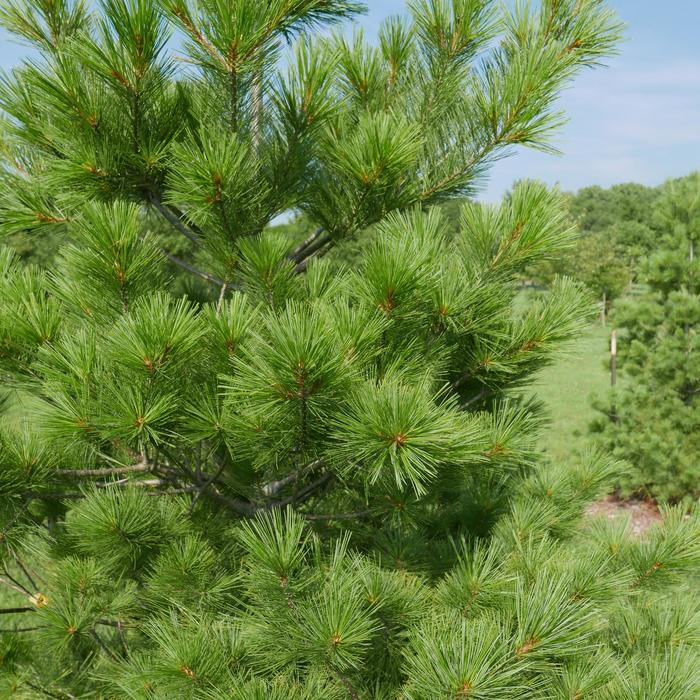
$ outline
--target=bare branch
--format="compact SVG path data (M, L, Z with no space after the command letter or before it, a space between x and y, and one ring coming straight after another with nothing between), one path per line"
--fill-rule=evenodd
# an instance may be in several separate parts
M29 687L41 693L42 693L48 697L55 698L58 700L76 700L74 695L66 693L62 691L58 695L58 691L56 692L35 684L27 680L22 681Z
M299 261L295 268L295 272L298 274L304 272L308 266L309 262L312 257L319 257L323 255L335 245L335 241L331 236L327 234L306 248L299 256Z
M257 509L260 510L270 510L276 508L280 508L289 505L301 503L307 500L312 496L314 492L334 478L333 472L326 472L323 476L308 485L292 496L266 505Z
M460 405L460 409L464 410L470 406L482 400L492 394L493 390L485 386L479 393L464 402Z
M27 495L34 499L45 500L51 500L74 499L83 498L84 494L80 492L27 492Z
M202 232L191 225L189 226L184 223L184 214L172 206L166 206L157 194L151 193L149 196L149 201L160 214L177 230L194 243L198 245L201 243L200 238Z
M10 628L0 628L0 633L20 633L34 631L47 628L47 626L43 625L45 626L41 626Z
M221 285L221 289L217 303L216 310L216 316L218 317L220 316L227 288L227 282Z
M330 666L333 673L341 682L345 687L352 700L359 700L360 696L359 693L350 680L346 675L333 665Z
M31 607L15 607L11 608L0 608L0 615L7 614L16 614L35 611L35 608Z
M120 467L92 469L72 470L56 470L55 474L59 476L72 477L78 478L83 477L99 477L149 471L153 466L145 462L141 462L137 464Z
M228 497L221 493L217 488L212 485L209 488L205 493L232 510L238 512L239 514L251 516L256 512L256 508L253 504Z
M310 521L332 521L336 520L339 521L365 518L377 513L376 509L368 509L366 510L340 514L302 514L304 518Z
M101 619L97 620L96 624L114 627L118 629L125 629L130 627L134 627L137 625L127 623L123 621L119 620L113 620Z
M292 484L325 464L323 459L318 459L303 469L293 473L277 481L270 482L262 486L262 491L265 496L274 496L285 487Z
M93 629L90 633L93 638L98 644L105 654L113 661L118 662L119 658L106 644L99 635L96 630Z
M263 81L262 68L258 68L253 76L252 93L252 116L251 133L253 149L256 154L259 152L262 140L263 118Z
M302 503L307 500L319 489L335 477L331 472L327 472L318 479L308 485L295 494L287 498L263 505L259 505L230 498L221 493L217 488L210 484L208 489L202 493L212 497L229 508L243 515L251 516L257 513L285 507L285 506Z
M209 273L202 271L189 263L161 247L158 247L164 256L174 264L207 281L218 286L222 286L227 284L225 281L218 277Z
M30 572L29 567L25 565L17 554L13 552L13 557L17 565L23 573L31 585L36 589L37 586Z
M9 578L0 577L0 583L5 585L10 588L23 595L31 597L31 592L17 582L5 571L3 573Z
M94 486L99 489L132 487L145 488L168 486L174 485L172 479L158 479L132 480L124 478L112 481L95 482ZM80 492L27 492L27 495L37 499L50 500L79 499L84 497L84 493Z
M302 259L301 254L322 235L324 231L324 227L319 227L315 232L296 247L287 257L294 262L298 262Z
M194 496L191 504L188 510L187 514L191 515L197 502L201 496L204 491L216 480L220 477L224 470L225 466L225 461L216 473L207 478L197 490Z
M110 481L96 482L95 485L98 488L123 487L134 487L143 488L165 486L173 484L171 480L167 479L154 478L154 479L133 480L126 478L125 478L114 481Z
M192 493L196 493L200 488L196 486L188 486L190 487L185 487L170 489L162 491L149 491L145 494L150 497L161 497L173 495Z

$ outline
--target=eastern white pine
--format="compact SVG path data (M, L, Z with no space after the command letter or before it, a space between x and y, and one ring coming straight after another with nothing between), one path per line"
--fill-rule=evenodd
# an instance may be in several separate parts
M698 518L675 509L643 540L632 540L625 523L585 520L584 510L617 476L618 464L597 451L567 464L551 464L538 451L539 409L510 390L524 385L584 326L593 306L576 283L560 278L547 297L523 312L513 304L522 267L555 255L572 240L558 193L524 181L498 206L465 205L459 235L448 237L436 203L475 193L490 164L520 144L548 151L562 118L555 99L582 68L598 64L616 50L619 22L601 0L543 0L540 8L519 2L513 11L488 0L414 0L406 17L387 20L375 41L317 31L359 12L359 2L330 0L106 0L94 9L68 0L6 0L0 12L3 25L35 47L36 56L1 80L3 155L0 231L62 235L60 258L48 270L25 266L4 249L0 297L0 354L6 386L17 389L2 424L0 530L4 589L0 665L5 693L28 698L446 699L477 698L688 700L699 693L697 604L689 579L700 563ZM291 242L267 228L278 213L301 210L316 227L309 239ZM211 285L208 302L173 293L166 272L173 263ZM339 272L327 259L334 246L362 231L370 238L357 266ZM160 232L165 223L186 242L176 256Z

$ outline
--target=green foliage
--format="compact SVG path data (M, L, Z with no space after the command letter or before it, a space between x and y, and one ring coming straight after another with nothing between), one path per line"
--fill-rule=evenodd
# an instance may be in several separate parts
M574 194L567 195L567 207L571 221L579 230L579 237L570 250L557 258L536 264L527 270L527 277L547 286L556 275L568 275L586 285L603 303L603 320L613 301L622 296L632 282L641 282L641 267L647 256L654 252L662 228L655 210L662 188L650 188L631 183L605 189L598 187L585 188Z
M570 276L582 282L598 299L602 299L604 320L611 302L619 298L629 287L632 277L632 273L628 264L620 256L621 244L611 237L611 232L607 230L580 236L577 240L575 247L566 255L560 259L538 266L534 273L538 281L548 284L558 275Z
M634 183L627 183L613 186L607 189L595 186L582 189L571 198L570 207L573 216L578 222L584 232L598 232L626 222L649 226L660 194L658 188L650 188Z
M614 407L600 406L608 417L599 419L594 426L617 456L631 462L633 469L629 477L621 482L624 492L636 491L667 499L696 498L698 494L698 465L694 456L698 448L698 372L697 343L700 314L698 259L695 251L700 230L700 176L696 173L666 184L654 218L665 232L659 238L659 249L647 259L642 272L648 290L639 297L632 297L621 302L614 318L624 331L620 360L624 372L629 378L625 389L614 398Z
M104 493L91 492L72 510L66 521L66 536L74 541L74 546L79 553L95 556L102 555L103 560L110 561L110 568L128 570L142 565L142 560L181 530L177 503L159 500L156 508L148 506L148 496L142 491L127 491L125 495L107 487Z
M0 229L6 235L64 235L58 258L43 272L3 251L0 304L1 371L32 400L0 429L0 582L7 588L0 675L21 696L161 698L486 698L574 696L621 698L628 687L644 698L661 688L669 700L697 695L695 599L680 596L700 561L697 513L674 511L644 543L584 520L586 503L606 491L620 466L595 452L575 464L545 462L535 446L542 421L535 404L512 398L511 389L528 383L584 325L592 306L578 283L561 278L533 308L519 313L514 302L524 265L552 258L572 242L560 195L532 182L521 182L498 208L468 204L458 219L430 206L473 192L490 162L522 144L548 150L560 120L555 97L579 71L613 53L620 26L599 0L567 0L509 9L488 1L414 2L408 20L388 20L375 47L361 38L308 34L358 12L358 3L318 0L234 3L108 0L89 13L79 5L31 3L3 12L3 24L40 47L40 58L5 77L0 88L4 143ZM349 269L320 258L362 230L372 239ZM269 227L272 220L295 207L315 233ZM167 281L173 264L215 287L207 291ZM185 62L174 60L171 32L183 34ZM292 60L279 60L288 41L296 41Z

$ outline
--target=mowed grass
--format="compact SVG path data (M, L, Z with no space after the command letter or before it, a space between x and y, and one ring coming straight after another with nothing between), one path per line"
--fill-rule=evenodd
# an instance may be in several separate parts
M590 326L586 334L570 345L566 354L561 356L554 364L541 372L535 382L525 390L526 395L534 394L545 403L551 423L546 429L542 438L542 446L554 460L566 458L585 449L591 442L589 427L591 421L599 415L592 407L591 400L594 395L601 399L607 397L610 387L610 372L605 363L609 356L610 328L597 323Z

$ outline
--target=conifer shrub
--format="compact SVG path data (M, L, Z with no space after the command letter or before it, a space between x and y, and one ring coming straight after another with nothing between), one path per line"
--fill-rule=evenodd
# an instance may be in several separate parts
M578 71L615 51L620 26L600 0L550 0L510 11L488 0L415 0L408 18L385 22L375 44L316 31L361 9L352 1L296 0L217 2L106 0L95 10L64 0L8 0L1 11L3 25L35 46L39 56L3 78L0 94L5 142L0 225L4 233L67 231L56 265L41 271L3 252L0 301L2 374L21 399L4 417L0 439L1 673L4 694L17 697L258 699L653 698L688 700L699 692L697 603L688 583L700 560L698 517L673 509L646 538L634 540L625 522L589 521L584 510L617 476L618 464L599 451L567 464L548 464L537 448L540 413L508 392L528 382L586 322L592 305L577 283L561 278L535 306L517 313L513 304L522 267L555 255L572 240L558 194L537 183L523 181L500 206L465 205L459 233L448 237L436 203L473 192L490 162L522 144L550 151L550 135L562 121L554 100ZM357 265L339 272L323 257L334 245L371 226L372 236ZM318 227L297 247L266 227L275 216L296 207ZM167 271L174 263L213 286L210 302L169 292ZM156 214L188 241L186 258L172 254L146 224ZM280 73L276 67L288 40L296 47Z
M657 249L642 265L643 293L622 300L614 317L621 330L620 365L624 381L610 403L597 402L602 414L592 427L608 450L631 465L625 477L620 483L622 493L691 503L700 496L700 465L697 458L700 445L700 366L698 358L698 333L700 329L700 267L697 250L700 233L700 172L666 183L655 216L657 226L661 232L657 239Z

